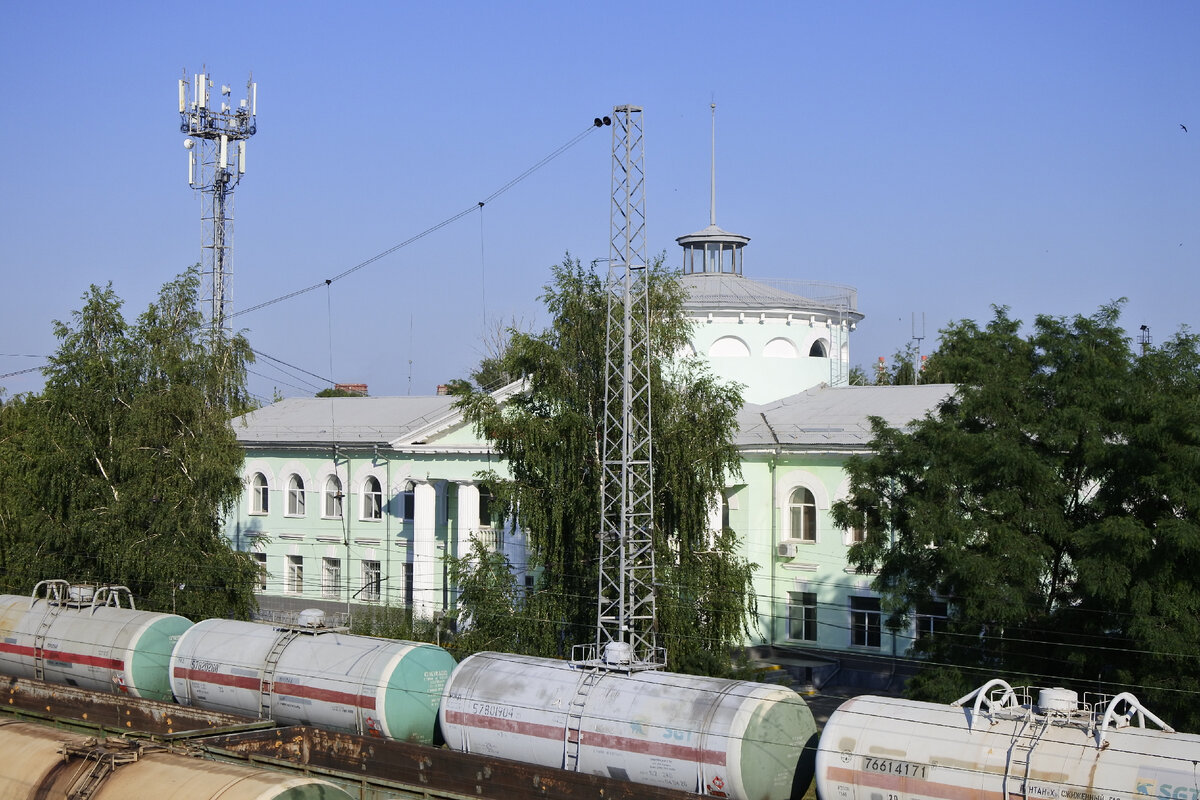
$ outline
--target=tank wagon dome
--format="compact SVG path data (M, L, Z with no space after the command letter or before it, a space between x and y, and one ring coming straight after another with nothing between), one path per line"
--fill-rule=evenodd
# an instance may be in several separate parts
M438 704L443 686L455 663L448 651L434 645L351 635L333 629L325 631L210 618L192 627L180 638L171 660L170 672L175 698L180 704L304 725L428 744L434 741Z
M770 685L653 671L622 672L581 668L566 662L497 653L476 653L461 662L446 685L439 714L445 743L453 749L738 800L780 800L802 796L810 783L817 728L805 701L792 690Z
M310 777L298 778L246 766L215 762L152 749L143 751L138 744L109 747L108 742L26 722L0 722L0 750L6 758L0 759L0 798L87 797L97 800L160 800L165 797L210 800L348 800L352 796L330 782ZM120 756L128 752L131 758L113 758L115 766L99 783L89 787L80 786L94 765L111 752Z
M1161 723L1131 695L1097 696L1094 702L1080 702L1075 692L1062 689L1043 689L1034 702L1028 689L1014 689L1002 681L993 681L953 704L945 705L874 696L856 697L839 706L824 726L816 759L817 795L842 800L871 800L890 793L914 800L960 800L964 798L1014 798L1032 800L1144 800L1148 797L1194 800L1200 796L1200 780L1194 767L1200 756L1200 736L1178 733Z
M193 622L179 615L137 611L127 587L70 586L66 581L40 582L30 596L0 595L0 673L166 702L172 699L168 668L173 646Z

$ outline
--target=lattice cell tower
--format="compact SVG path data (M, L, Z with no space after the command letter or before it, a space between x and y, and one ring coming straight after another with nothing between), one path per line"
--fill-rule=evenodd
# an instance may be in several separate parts
M651 364L649 273L646 258L646 234L642 108L628 105L613 108L612 188L610 254L607 282L606 376L600 545L598 617L596 648L604 663L618 668L641 669L665 667L665 653L656 644L656 624L650 374Z
M214 83L206 72L195 74L190 84L185 75L179 82L180 131L187 135L183 145L188 151L188 183L200 193L202 201L202 303L213 333L229 332L232 305L234 190L245 172L247 142L256 132L256 85L251 78L247 83L245 98L233 103L230 85L221 85L219 99L213 96Z

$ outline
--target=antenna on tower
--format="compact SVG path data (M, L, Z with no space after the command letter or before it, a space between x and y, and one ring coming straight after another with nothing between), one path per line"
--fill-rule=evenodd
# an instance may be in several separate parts
M233 193L246 169L247 142L256 132L257 87L251 76L246 85L246 97L233 106L232 87L221 84L219 107L213 108L209 90L215 85L206 70L193 75L189 83L186 71L179 81L180 131L186 135L183 145L188 152L188 182L202 197L202 271L204 278L201 300L212 331L227 334L232 304Z
M926 335L925 320L925 312L920 312L920 323L918 328L917 312L912 312L912 337L916 342L916 348L915 359L913 365L913 385L917 384L922 365L921 344Z
M656 645L656 619L650 381L651 355L650 348L649 271L646 258L646 245L642 108L628 105L613 108L612 202L610 212L610 255L607 281L606 376L602 451L600 553L596 644L583 647L584 652L594 647L591 661L595 666L627 671L665 667L667 654Z

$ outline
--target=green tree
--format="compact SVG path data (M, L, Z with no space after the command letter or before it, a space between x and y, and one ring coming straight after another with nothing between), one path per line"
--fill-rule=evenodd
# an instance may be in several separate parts
M863 527L867 540L851 548L850 559L861 572L873 572L894 628L906 623L934 595L950 602L948 631L918 642L930 665L913 685L914 693L945 700L995 674L1040 685L1070 683L1081 689L1133 690L1158 702L1158 709L1195 727L1200 721L1194 711L1200 647L1200 470L1200 376L1196 338L1184 333L1143 358L1135 358L1119 321L1118 303L1087 317L1038 317L1028 337L1002 307L983 330L968 320L947 327L928 370L960 387L936 412L903 431L874 421L873 456L849 459L850 496L833 507L839 525Z
M128 585L145 607L178 611L193 617L249 614L256 569L247 555L233 552L221 533L223 515L240 496L242 453L229 420L248 406L244 367L252 357L244 337L211 336L197 311L198 274L194 268L163 287L157 299L131 327L121 314L121 302L110 287L91 287L71 322L54 324L59 347L45 371L46 383L41 394L20 396L0 410L0 564L8 591L25 591L40 579L58 578Z
M542 298L553 320L548 330L535 334L514 330L497 368L502 375L526 375L527 389L500 405L488 394L456 381L459 406L505 460L512 479L493 473L482 474L502 512L515 514L529 538L531 566L538 568L538 586L520 608L543 634L510 644L526 652L563 656L573 644L594 641L597 607L600 512L600 443L603 435L606 297L602 279L569 256L554 272ZM689 323L683 309L684 289L659 263L650 269L653 424L657 568L662 588L658 596L659 630L674 668L712 668L701 653L712 652L726 669L728 648L740 644L754 596L749 587L752 566L739 557L731 534L713 548L706 540L707 508L724 486L725 475L739 473L739 458L732 441L741 390L721 383L696 362L674 360L688 339Z

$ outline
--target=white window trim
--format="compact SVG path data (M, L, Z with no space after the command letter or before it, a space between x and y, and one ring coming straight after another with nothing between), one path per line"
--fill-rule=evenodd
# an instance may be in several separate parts
M304 481L304 477L297 473L293 473L288 476L285 500L284 516L288 518L302 518L306 516L307 508L307 498L308 490L307 485ZM300 494L299 511L293 510L293 493L297 490L292 487L297 480L301 487L299 490Z
M377 476L369 474L364 476L360 484L361 488L359 499L359 521L368 522L381 522L386 512L386 496L383 483ZM379 500L379 516L372 516L368 515L369 505L369 498L377 494L368 489L370 480L374 480L379 488L378 494Z
M339 520L344 518L346 503L346 496L345 487L339 476L333 473L329 473L323 476L321 494L321 518L329 520ZM341 514L333 516L327 514L327 501L329 497L329 491L328 486L331 479L337 481L338 485L337 492L341 494Z
M255 470L249 473L248 480L249 487L247 512L249 516L268 516L270 511L271 478L267 474L265 470ZM260 491L265 491L267 503L265 509L260 509L257 502L260 498ZM258 476L262 476L264 483L262 487L256 487L255 480Z

